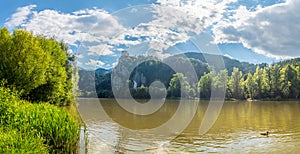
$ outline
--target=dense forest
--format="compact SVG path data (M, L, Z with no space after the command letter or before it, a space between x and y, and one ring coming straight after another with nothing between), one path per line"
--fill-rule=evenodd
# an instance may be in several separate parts
M215 55L196 53L184 53L186 54L177 55L170 57L162 61L154 57L136 56L127 56L121 57L118 64L114 69L119 69L119 72L123 72L133 64L142 61L144 61L134 68L130 75L129 81L123 81L129 84L131 95L135 98L150 98L149 89L150 84L157 80L161 81L165 86L167 90L167 98L177 98L181 97L181 86L183 86L184 90L189 93L187 97L198 97L206 99L210 98L211 94L211 89L219 86L223 83L219 81L221 76L226 79L226 99L237 99L241 100L246 99L276 100L287 99L298 99L300 92L300 59L293 59L284 61L270 65L264 63L256 65L245 62L240 62L236 60L224 57L225 69L221 71L217 72L212 71L211 66L206 62L204 57L215 56ZM111 82L112 70L107 70L99 68L94 72L92 71L80 70L79 74L81 78L79 83L79 87L82 91L83 96L88 96L89 92L96 91L98 97L105 98L112 98L114 97L111 86ZM187 61L191 63L197 75L198 83L191 83L189 80L189 73L183 70L176 73L166 64L168 60L182 66ZM94 79L94 82L86 82Z

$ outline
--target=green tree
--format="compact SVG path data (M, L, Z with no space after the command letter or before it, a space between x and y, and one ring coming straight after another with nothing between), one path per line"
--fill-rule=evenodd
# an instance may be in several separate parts
M262 80L263 81L262 84L263 82L262 87L262 92L261 96L264 98L270 98L271 96L271 87L272 83L271 79L270 66L268 66L263 69Z
M136 88L138 89L131 89L131 93L133 97L133 98L138 99L148 99L150 98L149 89L148 87L141 86L141 87Z
M13 86L20 92L22 96L26 96L34 89L41 85L46 83L47 77L46 73L49 66L51 60L51 56L40 46L39 40L30 33L23 30L15 30L11 36L6 28L2 28L0 31L0 78L7 80L8 84Z
M255 84L253 98L258 98L259 100L262 96L264 90L262 90L266 87L266 83L264 81L264 74L263 69L261 69L258 65L255 72L253 75L253 80Z
M294 67L288 64L289 65L284 66L280 71L280 80L281 86L280 88L283 95L283 97L288 98L297 98L299 91L298 93L297 81L298 83L297 76L297 72L294 68Z
M72 93L72 84L73 70L72 61L74 61L74 57L67 53L68 49L64 43L60 43L53 39L48 39L42 36L36 36L24 30L16 29L13 34L10 34L7 29L3 28L0 31L0 79L6 80L8 85L13 87L19 92L21 97L33 101L43 101L55 104L64 105L75 100Z
M269 79L267 79L271 82L269 83L270 89L270 94L272 98L278 98L282 97L280 95L280 66L277 64L275 64L270 67L269 68Z
M211 93L212 79L212 73L204 73L204 74L200 79L198 83L198 92L200 93L200 97L203 98L210 98Z
M296 84L298 95L297 93L297 98L299 98L300 92L300 66L298 65L299 66L295 66L295 69L297 73L297 80Z
M254 79L251 73L249 73L247 74L247 78L244 83L244 84L246 88L246 94L245 98L249 98L254 99L254 94L255 96L256 91L258 88L257 89L257 84Z
M218 94L214 95L218 97L221 96L220 94L226 93L226 97L231 97L227 94L231 93L227 90L229 90L228 87L227 80L228 82L228 71L226 70L222 70L217 73L213 73L212 76L212 84L211 88L212 88L211 90L216 93Z
M51 56L51 60L48 68L45 74L46 76L46 83L41 85L35 89L31 91L29 95L32 100L47 101L54 104L58 104L65 105L73 101L72 88L73 87L72 82L72 77L73 67L70 62L72 61L71 56L67 54L67 49L66 45L62 43L58 43L55 39L47 39L43 37L38 37L39 41L40 41L40 45L43 49L45 51Z
M186 77L185 77L183 73L175 73L177 74L173 74L173 78L170 81L168 89L169 96L172 97L179 98L177 97L188 98L194 98L196 94L195 90L192 88L191 87L188 82Z
M243 91L242 89L242 85L241 85L243 81L244 81L242 72L241 71L240 72L238 68L234 68L231 76L229 82L229 87L232 97L238 99L242 98Z

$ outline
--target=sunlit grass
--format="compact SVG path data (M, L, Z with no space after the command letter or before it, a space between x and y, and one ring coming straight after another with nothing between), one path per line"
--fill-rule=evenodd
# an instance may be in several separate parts
M2 128L0 128L0 153L29 153L27 152L34 153L45 154L49 153L49 149L48 145L44 144L43 145L44 139L40 137L38 137L32 133L27 133L29 134L24 133L20 133L20 132L14 129L12 130L5 130Z
M27 101L21 100L14 94L9 90L0 87L0 125L0 129L5 130L6 133L0 133L0 143L1 149L10 149L13 151L0 151L0 153L10 153L15 150L18 154L19 150L25 149L24 150L19 152L32 152L35 149L30 147L33 145L38 146L42 154L45 151L59 153L70 153L76 151L76 144L79 137L80 121L79 123L78 117L72 116L65 110L60 108L56 106L45 103L37 104L33 104Z

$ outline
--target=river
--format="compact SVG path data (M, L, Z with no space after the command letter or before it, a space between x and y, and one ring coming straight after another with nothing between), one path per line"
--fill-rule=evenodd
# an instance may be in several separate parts
M133 114L125 110L113 99L106 99L82 98L77 100L79 104L78 108L82 118L87 125L88 141L88 153L94 154L111 153L300 153L300 102L293 101L287 102L262 102L258 101L252 102L243 101L231 102L225 102L217 119L209 131L204 134L199 134L199 129L209 102L207 101L202 101L195 103L183 102L184 106L180 106L179 100L168 100L155 112L145 115L139 115ZM260 133L270 131L268 136L259 135ZM155 101L151 102L155 106ZM167 122L172 119L172 123ZM149 110L153 108L148 106ZM142 110L146 112L147 108Z

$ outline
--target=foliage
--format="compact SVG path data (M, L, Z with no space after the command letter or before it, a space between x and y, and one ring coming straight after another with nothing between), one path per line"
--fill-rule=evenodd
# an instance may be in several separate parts
M140 87L136 88L138 89L132 89L131 87L131 93L133 98L138 99L150 99L149 88L147 87L142 86Z
M286 61L263 68L257 67L256 70L253 74L249 73L243 77L246 80L239 86L235 86L235 88L244 87L244 98L257 99L271 99L275 100L284 99L298 99L300 93L299 88L300 84L299 67L289 63L290 62ZM232 82L237 73L236 71L232 73L230 85L234 85ZM237 95L233 95L229 97L236 98L241 98ZM290 63L296 63L296 60L291 60ZM241 73L237 76L241 77L242 74Z
M227 95L229 94L228 81L228 71L226 70L222 70L218 72L213 72L212 86L211 87L213 91L217 94L215 97L221 97L220 93L221 94L224 93Z
M123 73L131 72L129 79L131 81L129 85L130 88L133 88L133 81L137 82L138 87L144 86L145 87L149 87L151 83L155 81L159 81L163 83L166 88L168 88L171 79L176 72L168 65L175 65L171 67L179 68L177 73L181 73L185 72L185 76L191 76L192 73L196 73L199 80L205 72L209 72L208 65L202 62L197 59L192 58L172 57L166 59L162 61L154 57L148 56L128 56L126 57L120 57L118 64L115 68L116 76L122 77ZM79 72L80 79L79 84L79 88L82 92L83 96L87 97L87 94L96 90L98 97L109 98L113 97L111 85L111 70L107 70L99 68L95 72L91 71L81 70ZM194 67L195 72L191 72L187 71L185 67L189 62L193 68ZM131 90L131 94L134 96L138 96L140 94L134 94L140 91L138 90ZM147 77L145 81L142 86L140 77L143 76ZM196 88L197 83L189 83ZM134 64L140 64L135 67Z
M288 64L289 65L284 66L280 71L280 77L281 87L280 87L282 94L284 98L298 98L299 93L297 85L298 87L299 85L299 81L297 79L297 72L294 67Z
M170 67L157 59L150 59L143 62L136 67L132 72L130 76L130 80L132 81L136 80L135 81L139 83L138 86L142 86L141 83L141 79L138 78L142 75L146 77L147 77L143 86L148 87L149 87L151 83L157 80L159 80L167 87L174 72ZM155 70L155 73L153 73L153 70Z
M253 83L254 81L253 94L252 99L260 99L262 97L266 90L267 85L266 85L264 73L263 69L258 66L257 67L255 73L253 75ZM252 85L247 85L250 86Z
M194 98L196 95L196 93L194 89L192 88L191 87L187 80L188 79L184 76L185 75L181 73L178 73L174 74L172 79L171 80L169 84L168 92L168 96L174 98L180 98L178 97L185 98Z
M245 93L245 97L248 98L254 99L255 93L256 93L257 85L257 84L254 79L252 74L250 73L247 74L247 78L244 82L245 90L244 89Z
M7 86L14 87L20 94L21 98L33 101L43 101L53 103L51 104L65 105L75 100L72 93L72 77L73 71L71 62L75 58L68 54L66 44L57 42L53 39L48 39L42 36L35 36L31 33L24 31L26 30L16 29L11 35L6 28L0 28L0 80L4 78L7 82Z
M14 85L24 96L28 95L31 91L41 85L46 83L46 72L49 67L50 60L51 58L49 54L47 54L45 50L43 50L39 44L38 38L34 37L33 35L22 30L15 30L11 36L8 30L3 28L4 29L0 29L0 79L6 79L8 83Z
M221 56L223 60L225 65L225 68L228 72L230 76L234 68L238 68L243 74L250 72L250 73L254 73L256 68L256 65L245 62L241 62L237 60L229 58L225 56ZM189 58L193 58L199 60L200 62L207 63L207 60L205 59L219 59L218 57L220 56L216 55L203 53L199 53L187 52L189 53L185 53L177 56L183 56ZM258 65L259 67L263 68L268 64L263 63Z
M45 103L33 104L29 102L24 100L20 100L14 93L7 89L0 87L0 126L7 131L8 135L0 134L3 138L0 139L0 146L9 146L12 151L10 152L21 150L24 148L24 152L30 148L38 150L43 153L46 148L53 152L60 152L69 153L75 150L75 146L79 136L79 128L80 124L76 119L68 114L68 112L56 106ZM17 138L13 141L12 137ZM18 144L17 141L21 141ZM6 148L2 148L7 150Z
M44 140L43 138L39 137L36 136L31 133L25 134L27 133L20 133L16 130L3 130L5 129L0 127L0 153L4 154L7 153L34 153L45 154L49 153L49 148L47 145L43 144Z
M268 79L269 80L270 80L270 88L271 92L270 90L271 97L281 97L280 94L280 66L277 64L270 66L269 71L270 75Z
M232 97L235 98L239 99L243 98L243 87L242 85L243 81L244 81L242 72L241 71L240 72L238 68L234 68L231 76L229 80L229 85L228 83L230 91Z
M210 98L211 94L212 78L212 73L205 73L200 79L198 83L198 92L200 93L200 97L203 98Z
M122 75L122 72L128 72L127 67L132 68L132 72L129 79L129 85L131 93L134 98L150 98L149 91L149 87L151 83L158 80L162 82L167 89L168 95L166 96L170 98L187 97L194 97L198 91L200 98L209 98L212 90L226 90L226 98L231 99L265 99L269 100L292 99L299 99L300 93L300 58L285 61L273 64L274 65L260 64L256 65L238 61L227 57L223 57L226 69L219 72L215 72L208 69L213 66L210 66L206 63L206 58L217 58L213 55L196 53L186 53L166 58L162 61L161 61L153 57L137 56L131 56L121 57L118 64L114 69L119 69L121 73L117 75ZM96 72L89 72L92 79L95 74L95 84L98 97L114 97L111 89L111 71L107 70L96 70ZM198 78L198 83L191 83L186 79L193 75L184 67L187 63L191 63L194 68ZM142 73L146 78L146 81L144 85L138 80ZM178 68L177 73L165 64L171 64L176 68ZM133 81L138 82L136 90L133 87ZM155 90L163 93L162 89ZM141 63L135 67L134 63ZM87 87L91 87L94 85L86 86ZM181 96L182 93L186 96Z

